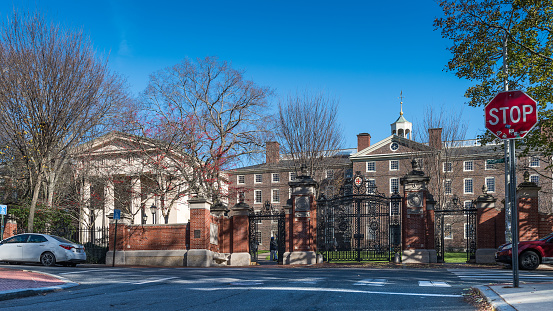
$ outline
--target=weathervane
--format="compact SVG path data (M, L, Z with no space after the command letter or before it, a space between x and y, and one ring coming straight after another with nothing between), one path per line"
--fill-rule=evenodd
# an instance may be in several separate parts
M400 102L400 115L403 115L402 107L403 103L403 98L404 98L402 94L402 91L400 91L400 98L399 96Z

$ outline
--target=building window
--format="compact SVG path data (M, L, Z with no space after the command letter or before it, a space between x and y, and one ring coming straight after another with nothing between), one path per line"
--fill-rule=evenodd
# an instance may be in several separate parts
M254 193L254 203L257 204L261 204L262 202L262 191L260 190L255 190Z
M495 177L486 177L485 182L485 183L487 187L488 192L495 192Z
M533 174L535 175L530 175L530 182L532 182L539 186L539 175L537 175Z
M487 162L493 160L491 159L487 159L485 162L485 170L495 170L496 168L495 164L491 163L489 163Z
M396 191L399 192L399 178L390 178L390 193L395 193Z
M367 190L369 194L375 194L376 192L376 183L375 179L368 179L367 182Z
M464 193L467 194L473 194L473 182L472 178L466 178L468 179L464 179Z
M450 224L444 224L444 238L447 239L453 239L452 229L452 225Z
M464 161L464 171L473 171L473 161Z
M473 230L475 229L474 226L467 224L469 223L464 223L464 239L468 239L469 235L472 236L474 236L474 234Z
M245 184L245 175L238 175L237 178L237 183L240 184Z
M255 232L255 240L257 245L262 245L262 232Z
M376 165L374 161L370 161L372 162L367 162L367 172L375 172L376 170Z
M255 183L262 183L262 174L255 174Z
M328 179L332 179L334 175L334 171L332 170L326 170L326 178Z
M272 203L279 203L280 201L279 189L273 189L272 192Z
M274 183L278 183L280 182L280 178L279 173L273 173L272 176L272 182Z
M452 162L444 162L443 165L443 171L446 172L452 172Z
M399 170L399 160L390 160L390 171L395 171Z
M473 207L473 202L469 200L467 200L463 202L464 204L464 209L472 209Z
M529 165L531 167L539 167L540 165L540 161L538 157L531 157Z
M452 193L452 181L450 180L445 180L444 183L444 194L449 195L453 194Z
M290 173L289 177L290 181L294 181L296 178L296 173L294 172L290 172L289 175Z

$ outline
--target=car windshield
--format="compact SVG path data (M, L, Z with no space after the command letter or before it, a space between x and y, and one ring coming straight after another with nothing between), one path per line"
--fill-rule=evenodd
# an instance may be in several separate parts
M67 243L73 243L71 244L75 243L71 241L62 237L57 236L53 235L50 236L60 242Z

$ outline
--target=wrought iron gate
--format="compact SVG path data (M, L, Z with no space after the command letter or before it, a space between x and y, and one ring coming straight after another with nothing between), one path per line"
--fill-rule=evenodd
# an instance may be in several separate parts
M264 205L269 206L265 210L254 212L249 215L249 249L252 261L257 262L259 261L258 256L259 247L264 241L269 247L270 236L263 237L260 226L266 225L273 226L276 220L277 235L273 237L276 239L278 247L277 254L278 263L283 264L283 257L285 250L285 215L284 211L276 211L267 203Z
M348 179L345 185L341 188L338 196L330 198L322 196L317 201L317 251L322 254L325 261L379 261L383 260L390 261L396 253L401 252L401 223L400 210L401 198L398 193L391 199L376 191L376 187L357 172L353 179Z
M467 262L471 262L475 261L476 243L476 234L477 210L472 203L470 207L465 207L459 203L458 196L454 195L451 201L440 209L435 209L435 244L438 262L444 262L446 238L452 238L453 234L453 226L459 227L460 223L455 223L455 220L450 221L445 219L447 217L464 216L463 227L464 227L462 231L465 239L465 249L467 257ZM458 217L459 219L463 219L463 217Z

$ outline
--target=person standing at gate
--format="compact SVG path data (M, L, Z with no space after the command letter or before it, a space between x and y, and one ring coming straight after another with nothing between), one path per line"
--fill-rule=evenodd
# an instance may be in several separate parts
M278 248L277 243L274 238L275 237L271 237L270 248L270 259L271 261L275 261L278 259L277 256L276 252Z

